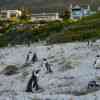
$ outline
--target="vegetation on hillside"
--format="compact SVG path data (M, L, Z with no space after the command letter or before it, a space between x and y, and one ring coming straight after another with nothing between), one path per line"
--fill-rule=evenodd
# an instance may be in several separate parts
M19 23L12 23L10 22L8 26L3 26L4 28L3 30L5 31L1 32L0 39L0 46L7 46L9 44L13 45L18 44L29 44L34 42L40 40L44 41L50 34L55 33L61 32L61 31L63 28L63 23L59 21L47 22L43 23L43 21L41 25L38 23L39 24L35 23L29 23L31 22L23 23L22 21ZM39 25L41 26L38 26Z
M49 42L52 43L66 42L77 41L83 41L89 39L93 39L100 38L100 14L98 11L98 13L91 16L85 17L75 22L74 22L70 20L65 20L64 23L64 29L63 33L58 33L60 34L56 33L54 36L54 34L50 36L49 37Z
M58 21L46 22L42 21L33 23L27 20L21 20L14 22L0 22L0 26L3 26L1 27L0 28L0 47L5 46L7 46L9 44L13 45L18 44L29 44L39 40L46 41L49 43L61 43L65 42L80 41L84 41L90 39L95 39L100 38L100 12L97 13L91 16L85 17L77 21L75 21L68 19L64 18L64 20L62 21Z

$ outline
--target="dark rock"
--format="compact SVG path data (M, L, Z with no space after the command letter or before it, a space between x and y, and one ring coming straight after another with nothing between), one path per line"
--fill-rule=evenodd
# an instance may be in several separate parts
M88 84L88 89L93 88L100 87L100 85L96 83L96 81L94 79L92 82L91 80Z
M100 57L99 53L97 56L96 54L96 57Z
M17 65L9 65L3 70L3 74L8 75L13 75L17 73L18 69L16 66Z

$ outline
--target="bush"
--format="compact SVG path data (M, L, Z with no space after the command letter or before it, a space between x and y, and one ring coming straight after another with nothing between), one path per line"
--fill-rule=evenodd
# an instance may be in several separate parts
M80 34L78 33L73 32L69 31L62 34L63 33L61 33L53 35L50 36L48 40L48 43L58 43L69 42L76 41L80 40Z
M3 34L1 35L0 36L0 47L4 47L8 45L8 42Z
M60 32L63 28L64 27L62 22L58 21L54 21L52 22L48 22L48 26L47 24L48 30L50 32Z

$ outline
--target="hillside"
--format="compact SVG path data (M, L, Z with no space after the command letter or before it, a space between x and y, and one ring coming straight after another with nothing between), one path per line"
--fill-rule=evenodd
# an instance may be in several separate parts
M73 4L79 4L77 3L82 4L91 4L91 7L95 7L99 5L100 5L100 0L0 0L0 7L4 7L5 9L5 7L10 9L11 8L16 8L24 6L26 7L37 8L35 9L42 8L53 8L51 7L55 8L59 7L57 8L62 7L66 7L70 6L68 5L72 3Z

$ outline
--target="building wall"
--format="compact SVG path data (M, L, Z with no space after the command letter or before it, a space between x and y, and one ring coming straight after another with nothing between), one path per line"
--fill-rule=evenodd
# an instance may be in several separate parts
M31 18L32 21L42 21L40 20L48 21L61 20L59 17L59 14L57 13L41 13L39 14L33 14Z
M0 14L0 16L2 19L3 20L8 20L12 18L12 17L19 18L17 17L21 16L21 11L17 10L2 10ZM4 13L5 13L5 14L4 15Z
M18 16L21 16L21 11L17 10L8 10L7 13L8 14L7 17L10 18L11 18L12 15L15 15L16 19Z
M87 8L84 8L79 6L75 7L77 6L73 7L72 4L70 7L71 17L69 18L74 19L79 19L85 16L88 16L90 12L90 7L88 5Z

